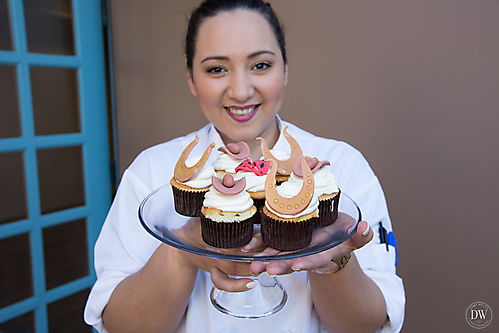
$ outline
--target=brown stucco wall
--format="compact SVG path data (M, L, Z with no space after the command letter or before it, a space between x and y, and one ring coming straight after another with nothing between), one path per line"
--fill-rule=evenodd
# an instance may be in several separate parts
M465 311L472 302L483 301L499 314L498 262L499 208L499 156L497 147L499 143L499 1L487 0L396 1L390 0L365 1L273 0L272 4L286 27L290 75L281 117L319 135L347 141L363 152L380 179L385 191L399 245L399 275L404 279L407 293L406 321L403 332L474 332L465 320ZM188 14L198 1L128 0L110 0L116 89L119 167L121 173L141 149L197 129L207 123L195 100L188 90L182 48L182 41ZM495 320L484 331L497 331L499 320Z

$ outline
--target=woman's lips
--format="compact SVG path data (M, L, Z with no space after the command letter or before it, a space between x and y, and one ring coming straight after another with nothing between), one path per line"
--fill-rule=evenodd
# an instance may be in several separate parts
M233 119L238 122L246 122L252 119L259 109L260 105L261 104L256 104L258 105L240 106L234 106L224 107L228 115Z

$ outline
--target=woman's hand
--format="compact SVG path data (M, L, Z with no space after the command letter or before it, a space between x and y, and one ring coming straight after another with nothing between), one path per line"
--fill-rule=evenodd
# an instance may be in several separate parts
M332 259L344 256L355 250L360 248L367 244L373 237L374 233L367 222L361 221L358 225L356 233L349 239L340 245L328 250L312 255L291 259L266 262L252 262L250 266L251 274L257 275L265 271L270 275L280 275L289 274L297 271L306 270L314 272L321 273L321 269L326 269L331 263ZM327 226L314 234L313 243L321 241L324 237L328 237ZM262 239L260 233L254 236L252 243L243 248L249 250L255 247L261 246ZM275 255L282 252L272 248L267 248L261 253L264 255Z
M175 249L179 255L180 260L182 265L186 265L191 268L198 268L210 273L213 284L219 289L231 292L241 292L246 291L254 287L254 283L252 279L248 278L233 278L229 276L241 277L250 276L249 263L209 258L183 251ZM185 225L178 229L170 231L182 240L188 240L192 245L200 247L206 245L201 238L199 218L190 218Z
M180 253L183 264L198 268L210 273L213 284L219 289L231 292L243 292L253 288L255 285L251 278L243 278L251 275L256 276L265 271L270 275L278 275L289 274L297 271L306 270L320 272L321 269L326 267L331 264L332 259L346 255L354 250L362 247L372 239L373 233L366 222L362 221L358 225L356 233L348 240L344 243L329 250L316 254L298 258L285 260L280 260L268 262L254 262L250 263L208 258L182 251ZM265 245L260 233L256 233L253 237L251 243L242 248L246 251L258 249ZM325 227L314 234L313 243L319 242L329 237L329 228ZM261 252L261 255L278 255L281 251L268 247ZM188 230L187 226L193 222L189 221L185 227L178 230L177 233Z
M182 251L182 256L186 264L195 266L205 271L210 273L213 284L220 290L224 290L230 292L243 292L253 288L255 285L251 278L233 278L236 277L243 277L251 275L249 263L218 259L212 259Z

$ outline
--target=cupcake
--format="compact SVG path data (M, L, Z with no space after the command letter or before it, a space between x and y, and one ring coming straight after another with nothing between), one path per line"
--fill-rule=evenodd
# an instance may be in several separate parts
M286 182L279 186L275 187L275 180L277 165L275 161L271 160L271 168L266 180L266 184L265 191L266 201L261 214L261 232L264 242L275 249L282 250L297 250L308 246L311 242L313 231L319 217L318 210L318 199L314 195L314 178L312 172L305 159L301 159L301 167L303 176L303 180L300 186Z
M213 162L213 166L215 170L217 177L222 179L225 174L231 174L235 176L236 172L235 168L249 158L250 152L249 146L243 141L236 143L230 143L225 146L217 148L221 152L218 158Z
M201 230L203 240L209 245L219 248L232 248L244 246L251 240L253 233L253 223L254 217L257 211L249 194L244 190L246 183L245 177L235 181L231 174L226 174L222 180L216 177L212 177L212 186L206 194L201 211Z
M239 179L243 177L246 179L246 185L245 189L249 194L252 199L257 210L254 222L256 224L260 224L260 212L264 205L265 201L265 182L270 166L270 162L261 160L252 162L248 159L235 168L236 172L235 179Z
M314 181L315 185L314 194L318 199L319 203L319 218L317 222L317 226L326 226L332 224L338 218L338 207L340 195L341 192L337 186L337 182L334 175L325 167L330 165L329 161L320 161L316 158L312 159L307 156L305 159L311 170L314 176ZM301 183L303 178L299 159L294 163L293 172L290 177L289 182L296 182Z
M212 165L206 163L215 144L211 143L206 149L202 156L188 157L199 140L199 136L197 133L195 139L185 148L176 164L174 171L174 175L170 182L173 192L174 203L176 212L184 216L199 217L201 213L201 209L205 193L209 191L213 177L215 173Z
M278 150L269 150L265 140L262 138L256 138L261 141L263 157L266 160L274 160L277 164L276 181L278 185L287 180L292 172L293 166L296 160L303 155L301 148L293 137L287 133L288 125L283 129L283 133L291 148L291 152L289 155L287 152Z

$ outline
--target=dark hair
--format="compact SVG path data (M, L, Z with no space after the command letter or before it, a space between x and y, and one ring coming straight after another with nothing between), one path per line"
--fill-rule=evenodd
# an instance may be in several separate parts
M213 17L221 12L228 11L234 11L238 9L246 9L256 11L265 17L270 25L279 44L284 64L287 64L284 33L277 17L270 4L260 0L204 0L192 13L188 25L185 46L185 52L188 69L192 70L193 60L195 53L195 45L197 38L200 24L207 18Z

